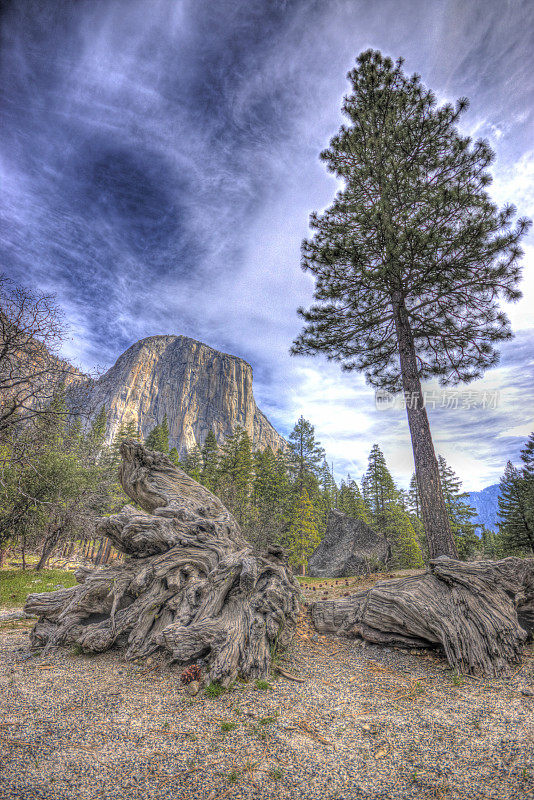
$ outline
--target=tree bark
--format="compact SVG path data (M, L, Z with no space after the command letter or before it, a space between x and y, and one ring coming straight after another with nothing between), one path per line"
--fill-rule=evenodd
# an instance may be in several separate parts
M99 564L104 565L108 563L110 558L112 544L110 540L106 538L105 541L103 550Z
M99 566L101 563L101 558L103 550L104 542L104 538L100 538L98 548L94 561L95 566Z
M175 466L165 455L148 450L135 441L122 443L120 478L124 490L144 511L127 506L120 514L102 519L97 532L130 557L100 569L81 568L76 574L80 585L57 592L30 595L24 609L39 618L31 634L32 645L51 647L76 643L88 652L99 652L114 647L124 648L127 659L145 656L157 650L167 652L172 660L186 664L202 659L205 680L215 680L226 686L237 676L261 678L269 673L272 649L288 644L297 622L299 587L285 563L281 548L272 548L261 556L253 553L233 517L215 496Z
M403 388L412 444L422 520L428 542L430 557L436 558L442 555L457 558L458 554L452 533L442 490L437 461L435 453L417 365L417 357L410 323L404 301L399 291L392 294L392 304L397 336Z
M0 569L4 566L6 558L9 552L11 546L7 545L5 546L0 546Z
M522 645L534 631L534 559L507 558L503 560L467 563L443 557L431 560L429 571L421 575L378 583L367 591L334 601L319 601L313 604L311 611L313 623L318 631L361 637L372 643L408 647L442 647L451 666L460 671L473 674L496 675L506 673L511 664L520 662Z
M61 533L61 528L59 527L54 530L46 536L39 561L35 568L38 571L44 568L51 554L58 543Z

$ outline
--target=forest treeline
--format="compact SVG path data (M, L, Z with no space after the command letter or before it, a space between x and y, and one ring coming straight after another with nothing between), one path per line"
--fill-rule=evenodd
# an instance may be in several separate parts
M174 463L217 495L235 516L247 538L259 549L274 543L283 545L293 566L302 572L325 532L329 509L335 508L348 515L360 519L387 536L392 550L391 568L422 567L429 557L420 514L420 504L414 476L407 491L396 485L379 445L372 446L365 474L359 484L350 474L337 484L312 424L301 416L290 433L287 450L255 450L246 431L240 428L219 445L213 431L209 431L202 445L193 447L181 459L176 448L170 446L167 418L147 435L145 446L168 455ZM1 446L2 476L0 488L0 553L3 559L9 550L26 565L28 552L38 553L37 568L44 567L53 552L72 557L74 553L104 564L113 553L110 542L95 539L96 518L117 512L128 500L117 480L121 442L126 439L141 439L136 425L130 421L119 428L111 444L106 444L107 414L103 407L88 428L69 413L63 394L57 393L48 410L29 430L23 427ZM523 449L521 469L508 464L501 482L501 529L497 534L474 524L475 511L467 505L460 480L442 456L438 459L442 487L455 540L461 558L498 557L513 553L534 552L533 518L534 478L534 434Z

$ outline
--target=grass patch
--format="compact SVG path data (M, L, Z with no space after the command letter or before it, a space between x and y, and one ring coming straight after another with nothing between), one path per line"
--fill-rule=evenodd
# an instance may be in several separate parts
M280 768L270 769L270 775L274 780L278 780L282 779L283 775L283 771Z
M40 593L54 590L55 585L61 584L67 588L76 585L76 580L73 572L65 570L44 570L37 572L33 570L7 570L0 570L0 606L7 607L18 607L23 606L27 597L31 593Z
M10 620L0 621L0 629L9 631L15 633L19 631L26 631L29 627L33 627L35 623L35 619L24 619L20 620Z
M233 730L237 727L237 723L229 721L225 721L221 722L220 727L222 732L228 732Z
M263 691L268 691L272 690L272 686L269 682L264 680L259 679L255 681L254 689L256 690Z
M211 682L205 689L205 693L207 696L215 698L220 696L225 693L226 689L217 682Z
M233 769L229 771L227 778L228 778L228 782L232 784L236 782L237 781L239 777L239 773L234 769Z
M454 686L463 686L465 683L465 677L462 675L456 670L454 670L451 676L451 681Z

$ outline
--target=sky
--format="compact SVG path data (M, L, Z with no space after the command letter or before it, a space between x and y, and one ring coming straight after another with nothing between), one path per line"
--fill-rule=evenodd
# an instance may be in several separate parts
M0 22L0 93L1 267L13 280L55 294L71 329L63 353L82 369L107 368L136 340L156 334L184 334L247 360L253 366L255 399L281 434L287 436L301 413L312 422L338 477L361 478L372 443L379 442L395 479L406 486L414 467L404 409L376 407L374 392L359 373L346 374L323 358L290 357L289 346L302 327L295 309L311 304L314 280L300 270L300 244L309 233L309 214L328 207L338 187L317 157L342 122L340 104L348 88L346 75L359 52L370 47L405 60L405 72L417 72L442 103L467 95L471 104L461 123L462 133L488 139L496 154L491 192L498 204L514 203L520 216L534 217L533 55L534 7L528 0L79 0L4 0ZM471 491L497 481L508 459L517 461L522 444L534 427L534 243L532 232L525 243L523 300L506 308L517 338L502 347L501 364L449 400L436 391L428 408L435 445Z

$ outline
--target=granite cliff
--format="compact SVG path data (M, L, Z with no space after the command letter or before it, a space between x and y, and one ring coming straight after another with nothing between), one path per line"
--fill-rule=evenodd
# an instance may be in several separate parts
M134 421L144 437L167 416L170 434L170 444L177 447L180 456L197 444L201 445L211 427L220 443L240 426L247 431L255 447L263 449L269 446L275 450L286 446L285 440L280 436L257 406L252 391L253 374L251 366L240 358L220 352L200 342L184 336L162 335L140 340L123 353L109 370L89 386L87 409L91 418L104 406L108 413L107 441L111 440L122 423Z

